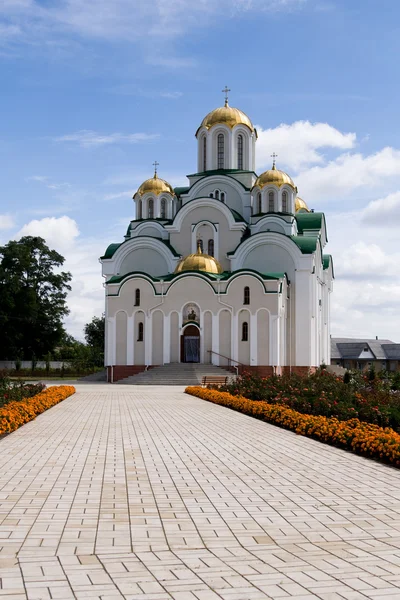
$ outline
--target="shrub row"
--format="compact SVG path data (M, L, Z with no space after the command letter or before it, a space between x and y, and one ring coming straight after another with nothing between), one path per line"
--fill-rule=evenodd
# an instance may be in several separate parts
M17 429L22 425L32 420L41 413L75 393L75 388L72 386L53 386L28 399L17 401L13 401L0 408L0 434L8 433Z
M298 434L310 437L322 442L352 451L359 454L390 463L398 467L400 466L400 434L389 428L382 428L374 424L366 423L354 418L346 421L341 421L332 417L316 416L303 414L281 405L249 400L241 396L234 396L226 392L189 386L185 391L190 394L214 403L228 407L248 415L293 431Z

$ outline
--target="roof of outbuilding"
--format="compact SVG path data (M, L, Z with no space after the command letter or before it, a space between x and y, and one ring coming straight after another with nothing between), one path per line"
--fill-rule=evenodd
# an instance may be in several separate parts
M386 360L387 357L385 351L384 346L388 345L391 346L399 346L400 350L400 344L395 344L389 340L380 339L354 338L331 338L331 359L358 359L365 346L367 345L377 360Z
M392 343L388 344L382 344L382 347L384 351L387 358L387 359L392 360L400 360L400 344Z

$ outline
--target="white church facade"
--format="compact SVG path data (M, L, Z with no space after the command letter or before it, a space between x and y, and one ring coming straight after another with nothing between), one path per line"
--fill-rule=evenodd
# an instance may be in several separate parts
M144 182L134 194L135 218L130 223L123 241L109 246L101 260L105 286L105 309L106 321L105 362L113 382L156 365L184 362L212 363L221 366L233 365L267 374L289 370L302 371L330 363L330 297L333 279L332 258L324 252L327 236L324 213L311 211L298 195L296 185L288 174L276 168L274 155L273 167L257 176L255 169L257 132L248 116L238 109L230 107L226 98L225 105L210 112L197 129L197 171L188 176L188 186L174 188L156 174Z

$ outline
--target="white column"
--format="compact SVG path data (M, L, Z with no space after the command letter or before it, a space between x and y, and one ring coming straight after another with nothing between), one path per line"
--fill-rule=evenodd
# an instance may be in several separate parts
M311 322L313 315L312 299L310 297L311 288L310 283L311 274L309 269L302 270L298 269L295 274L295 303L294 312L292 315L292 324L294 316L295 322L295 360L294 365L299 366L311 366L311 347L312 343L311 332L312 331Z
M152 365L152 314L148 315L145 315L145 365Z
M254 366L258 365L258 360L257 351L258 347L257 334L257 314L251 314L250 317L250 366Z
M233 310L231 313L231 358L236 361L238 360L239 351L238 330L238 313L233 313Z
M280 320L278 315L272 315L270 319L270 349L271 365L276 367L280 366Z
M108 362L109 365L115 365L116 361L116 321L115 317L111 317L107 319L108 323L108 348L107 352Z
M219 315L212 314L212 348L213 352L219 353ZM220 364L219 358L221 358L216 354L212 354L211 358L211 362L216 365Z
M170 339L170 314L164 315L163 328L163 364L169 364L170 362L171 340Z
M134 316L133 316L128 316L127 321L127 365L134 365Z

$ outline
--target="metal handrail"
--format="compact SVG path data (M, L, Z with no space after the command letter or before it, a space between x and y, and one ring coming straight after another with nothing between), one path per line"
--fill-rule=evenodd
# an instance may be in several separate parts
M240 374L239 373L239 367L243 367L247 366L243 364L236 360L221 354L212 350L208 350L207 352L211 354L214 354L220 357L224 358L228 360L228 367L232 366L232 367L236 369L236 375ZM236 365L231 364L232 362L237 363Z

